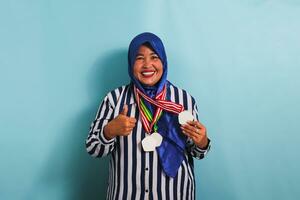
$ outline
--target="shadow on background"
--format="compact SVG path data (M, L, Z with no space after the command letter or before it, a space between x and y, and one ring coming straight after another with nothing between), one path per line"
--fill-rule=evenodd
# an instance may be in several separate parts
M82 117L85 120L83 124L85 128L77 135L81 135L78 141L81 143L85 141L90 124L94 119L98 108L105 95L110 91L122 85L129 83L129 79L127 69L127 49L115 51L104 57L96 61L90 72L90 77L88 81L90 96L92 102ZM82 174L77 174L73 182L74 183L81 181L80 188L75 188L74 195L71 199L79 199L77 200L89 199L94 200L105 199L108 182L108 173L109 157L95 159L87 154L84 143L84 148L80 148L81 155L77 157L75 155L74 163L78 163L78 169Z
M108 176L109 156L100 159L91 157L86 151L85 144L85 140L87 136L91 122L94 120L98 107L108 91L112 90L119 86L129 83L129 79L127 71L127 50L116 50L110 54L97 60L91 68L87 78L88 86L87 88L90 101L87 106L82 112L77 114L73 119L71 115L70 120L63 123L68 125L63 128L60 139L59 137L50 155L47 164L43 169L37 183L40 187L40 191L36 191L33 187L31 194L25 199L48 199L47 196L50 197L59 192L58 196L63 195L63 199L78 200L94 200L105 199L108 182ZM56 198L61 200L61 197ZM65 191L67 187L68 191ZM52 195L46 195L50 193Z

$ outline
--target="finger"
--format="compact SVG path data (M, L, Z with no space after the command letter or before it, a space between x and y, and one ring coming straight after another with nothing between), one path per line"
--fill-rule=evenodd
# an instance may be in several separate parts
M121 135L122 136L127 136L132 132L130 131L123 131Z
M187 121L186 125L187 124L193 126L197 125L196 124L196 121Z
M181 127L181 128L184 133L190 137L192 137L194 135L193 130L189 129L188 129L184 126Z
M135 118L131 117L130 116L129 121L130 123L134 123L135 124L137 120Z
M197 126L200 130L200 133L206 134L207 130L205 126L198 121L196 121Z
M193 137L196 138L196 139L201 137L205 137L206 133L205 134L205 129L198 129L194 127L191 127L191 129L187 129L186 126L182 126L182 130L186 132L191 136L189 137Z
M186 130L182 129L182 133L188 137L191 137L190 132L189 134Z
M125 134L128 135L132 132L133 129L131 128L126 128L125 130Z
M128 126L126 126L122 128L123 129L120 129L119 133L120 131L121 135L126 135L134 129Z
M191 126L201 130L202 132L206 132L206 127L198 121L190 121L186 123Z
M199 135L194 134L191 132L187 131L183 131L183 134L190 138L195 142L197 142L199 139Z
M198 128L202 128L206 129L204 125L200 122L198 121L194 121L196 122L196 126L200 127Z
M188 130L192 131L196 131L197 128L192 124L191 125L189 124L186 124L182 125L182 127Z
M121 114L126 116L128 111L128 107L129 106L125 105L124 104L123 109L120 114Z
M135 125L135 123L131 122L127 119L123 121L122 126L123 127L125 128L130 127L134 127Z
M131 124L128 124L126 128L130 128L133 129L135 126L135 124L133 123L129 123Z
M188 121L187 124L191 126L198 127L196 128L200 128L204 127L200 122L196 121Z
M187 133L185 134L192 138L196 138L200 136L199 133L196 132L190 129L187 129L183 127L182 129L184 133Z
M128 120L125 124L126 127L135 127L136 126L136 122L133 122Z

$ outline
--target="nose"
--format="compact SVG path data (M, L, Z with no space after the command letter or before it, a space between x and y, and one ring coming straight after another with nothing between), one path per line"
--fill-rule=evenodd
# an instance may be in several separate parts
M147 57L144 59L144 66L147 67L151 66L151 59Z

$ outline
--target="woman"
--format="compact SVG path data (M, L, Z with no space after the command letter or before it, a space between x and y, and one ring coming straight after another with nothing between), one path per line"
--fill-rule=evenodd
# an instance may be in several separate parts
M159 37L151 33L143 33L136 36L130 43L128 54L128 72L131 79L131 83L116 89L107 94L99 108L96 118L92 124L86 143L87 152L95 157L101 157L110 154L109 179L107 194L107 199L190 199L195 199L195 182L192 157L202 159L210 148L210 142L206 134L206 129L197 119L197 108L194 98L185 91L176 87L167 80L167 59L163 44Z

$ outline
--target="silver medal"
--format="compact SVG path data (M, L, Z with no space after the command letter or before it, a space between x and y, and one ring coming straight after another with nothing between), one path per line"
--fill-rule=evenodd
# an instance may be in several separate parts
M184 110L186 111L184 111L180 113L179 112L178 119L179 123L182 125L187 123L187 121L193 121L194 119L194 118L191 112Z
M154 151L157 143L153 137L151 137L151 134L150 136L146 136L142 141L142 146L144 151L148 152L150 151Z
M153 133L152 133L151 137L153 137L153 139L154 139L156 143L156 147L160 146L162 142L163 138L159 133L155 132Z
M155 132L150 135L147 135L142 141L142 146L144 151L148 152L150 151L154 151L156 147L160 146L162 142L163 138L159 133Z

